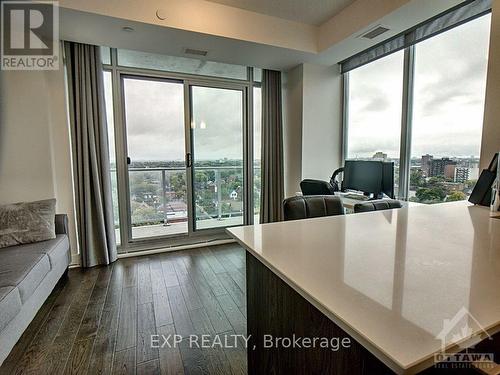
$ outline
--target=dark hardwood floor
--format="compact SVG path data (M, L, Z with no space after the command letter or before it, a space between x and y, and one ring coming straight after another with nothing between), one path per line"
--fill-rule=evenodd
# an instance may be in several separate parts
M217 335L246 334L245 257L243 249L236 245L220 246L131 258L122 259L107 267L96 267L88 270L72 269L67 279L61 280L1 367L0 374L247 374L246 350L241 344L236 348L204 348L190 347L188 337L193 334L207 334L212 339ZM151 335L163 335L167 337L171 334L181 335L184 339L175 347L154 348L151 344Z

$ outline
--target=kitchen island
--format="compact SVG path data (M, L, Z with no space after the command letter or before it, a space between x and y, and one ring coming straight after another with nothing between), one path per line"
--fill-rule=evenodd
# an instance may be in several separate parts
M279 374L302 373L366 374L386 373L409 374L439 370L438 366L453 366L444 361L450 354L473 350L489 354L499 350L495 334L500 330L500 219L491 218L488 209L471 205L465 201L430 206L408 207L401 209L231 228L227 231L247 250L247 305L248 333L251 337L248 348L249 374L275 373ZM304 345L315 338L331 340L331 344L320 346ZM474 367L495 366L487 362L479 363L464 363ZM299 346L292 344L299 337Z

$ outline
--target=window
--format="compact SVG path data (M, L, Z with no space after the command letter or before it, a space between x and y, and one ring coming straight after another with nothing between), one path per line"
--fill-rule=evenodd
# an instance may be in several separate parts
M120 244L120 231L119 220L118 197L117 175L116 164L115 138L114 129L114 115L113 106L112 83L112 77L111 72L105 71L103 74L104 90L108 135L109 151L110 169L111 173L112 193L114 222L116 233L116 238L117 244Z
M347 159L379 160L394 161L395 165L395 192L397 196L397 187L400 152L400 134L402 105L403 58L404 60L403 50L349 72L349 105L347 151Z
M101 54L101 58L102 64L107 65L111 64L111 50L109 47L101 46L100 48Z
M260 192L260 83L249 78L255 75L254 68L109 48L102 47L105 96L110 146L110 160L116 232L117 239L121 239L120 252L137 251L153 246L173 246L217 239L225 237L224 228L251 222L251 214L259 214ZM254 159L244 157L244 150L252 145L255 153ZM254 111L255 125L249 123L248 111ZM251 128L257 140L245 136ZM254 171L254 186L249 182L253 179L245 171ZM247 194L253 191L255 206ZM114 132L115 128L118 136L115 141Z
M385 159L395 161L395 190L398 197L427 204L466 199L471 192L478 176L479 156L482 130L489 36L491 16L487 14L375 61L349 71L345 80L347 97L345 111L346 122L345 155L346 159ZM407 120L402 118L403 105L408 105L407 110L413 115ZM404 177L408 188L398 190L399 176ZM408 100L402 97L405 83L408 88ZM411 74L404 75L405 63L408 72L414 72L412 81ZM400 145L402 134L407 134L404 143Z
M415 68L410 177L410 199L422 203L438 203L444 201L462 200L468 197L478 177L479 158L483 117L489 36L490 14L415 45Z
M182 83L155 79L125 77L122 79L128 154L129 160L128 171L131 233L133 239L183 234L188 232L186 173L185 160L184 92Z
M243 197L245 192L243 170L243 91L223 88L193 86L191 90L192 96L192 120L191 124L194 177L195 229L202 229L240 225L244 224L244 215Z
M262 69L258 68L253 68L253 81L256 82L262 82Z

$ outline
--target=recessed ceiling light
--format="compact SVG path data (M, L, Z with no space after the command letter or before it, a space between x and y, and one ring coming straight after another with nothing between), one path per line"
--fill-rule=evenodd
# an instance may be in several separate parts
M128 32L133 32L134 30L135 29L129 26L125 26L121 28L123 29L121 30Z

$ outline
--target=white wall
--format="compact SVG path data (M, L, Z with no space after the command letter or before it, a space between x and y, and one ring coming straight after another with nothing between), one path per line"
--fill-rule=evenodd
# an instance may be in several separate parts
M331 67L309 64L303 64L303 90L304 96L303 100L302 149L302 179L308 178L328 180L334 170L340 167L342 162L341 148L342 142L342 79L337 65Z
M66 104L64 74L62 69L57 71L2 71L0 95L0 204L53 198L57 199L56 212L67 213L70 221L70 240L73 254L76 255L77 245L75 228L69 132L66 110Z
M303 98L303 66L299 65L284 74L283 88L283 102L284 106L283 113L284 139L284 161L285 197L295 196L295 192L299 191L299 184L301 180L302 150L302 120Z
M342 125L342 81L337 66L330 67L312 64L301 64L288 71L286 89L284 134L285 138L285 186L286 196L291 196L301 189L299 184L302 179L309 178L328 180L334 170L341 165Z
M52 171L51 146L47 102L47 91L45 75L43 72L26 72L11 71L2 73L2 101L0 131L0 203L49 198L54 197L54 191Z
M491 25L489 56L487 81L483 131L481 149L481 168L486 168L491 160L494 153L500 151L500 0L493 0L493 7Z

